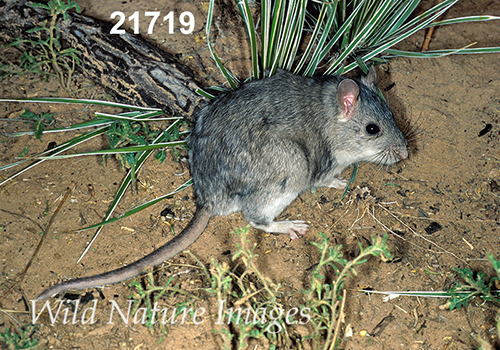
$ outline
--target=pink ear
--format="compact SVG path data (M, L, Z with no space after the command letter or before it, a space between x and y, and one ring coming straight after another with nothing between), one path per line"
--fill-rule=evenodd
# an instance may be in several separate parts
M349 79L343 79L338 86L337 98L340 106L343 107L343 111L339 119L342 123L352 118L354 114L354 110L357 100L359 93L359 88L357 84L353 80Z

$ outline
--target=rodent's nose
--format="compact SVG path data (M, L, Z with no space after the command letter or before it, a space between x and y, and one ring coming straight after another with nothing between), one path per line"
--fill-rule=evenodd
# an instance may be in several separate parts
M408 151L406 147L403 147L394 145L390 145L389 148L392 153L395 154L399 161L407 158L408 156Z
M403 150L399 150L397 154L400 161L401 160L406 159L408 157L408 153L407 149L401 149Z

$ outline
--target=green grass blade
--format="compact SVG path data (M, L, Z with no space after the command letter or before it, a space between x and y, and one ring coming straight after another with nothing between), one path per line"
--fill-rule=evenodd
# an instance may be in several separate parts
M268 66L264 67L270 69L270 75L274 74L278 66L279 54L279 49L280 37L283 31L282 24L284 20L285 10L285 0L278 0L274 3L272 20L271 27L269 37L269 51Z
M0 99L0 102L20 102L27 103L25 102L44 103L64 103L83 104L100 106L115 107L126 109L130 109L144 111L162 111L160 108L142 107L131 105L113 102L97 100L85 99L59 98L28 98L26 99Z
M101 119L95 119L72 125L71 126L44 130L42 134L61 132L74 131L86 128L103 126L111 124L114 121L135 121L139 120L144 121L154 121L175 120L182 119L182 117L154 118L148 120L148 117L165 114L163 111L148 111L144 112L137 111L122 113L118 115L96 112L95 115ZM34 135L35 131L24 131L6 135L12 137L17 137L25 135Z
M148 116L144 116L142 115L139 117L128 117L119 115L115 115L106 113L97 112L95 115L99 118L108 120L121 121L136 121L140 120L144 122L151 121L160 121L175 120L184 119L181 117L177 117L155 118L148 118ZM152 112L150 116L160 115L164 113L163 112L159 113L160 112Z
M454 296L458 294L470 294L470 291L456 291L452 292L438 291L382 291L364 290L360 290L360 292L374 294L379 294L397 297L398 296L406 296L421 297L444 298L449 298Z
M261 56L262 61L262 65L263 69L267 69L268 65L269 53L270 45L269 47L270 37L269 39L271 20L270 22L271 14L271 9L272 5L271 0L261 0L261 30L262 52Z
M421 58L435 58L444 56L452 54L479 54L496 53L500 53L500 47L488 47L484 48L473 48L451 49L437 50L421 52L412 52L390 49L385 50L382 58L408 57Z
M214 99L215 97L215 96L209 93L203 89L199 88L197 88L196 93L202 96L210 99Z
M286 48L286 54L285 56L286 60L284 63L283 67L287 70L291 71L294 63L295 63L296 57L303 35L306 12L307 0L301 0L294 10L294 14L291 20L291 33L288 44Z
M58 154L68 150L77 145L81 143L89 140L97 136L104 134L108 130L108 126L105 126L90 132L84 134L79 136L56 147L48 151L43 152L40 154L34 157L11 164L9 165L18 165L22 164L27 161L30 161L44 155L52 155L54 156ZM41 163L47 160L41 159L39 160L35 160L31 164L12 175L4 181L0 182L0 186L1 186L28 170Z
M351 174L351 176L347 185L339 201L342 201L343 199L347 194L350 189L351 184L354 182L357 173L358 167L358 163L354 163L353 166L353 170Z
M147 202L134 208L130 210L118 217L112 218L94 225L84 228L77 231L79 232L96 228L118 221L132 215L145 209L165 199L173 197L176 194L187 188L192 185L192 179L190 179L172 192L169 193Z
M429 24L426 28L437 26L440 26L452 24L465 23L477 22L495 20L499 20L500 18L500 17L496 16L483 15L481 16L472 16L455 18L436 22Z
M72 158L76 157L94 155L108 155L113 154L132 153L136 152L147 151L174 146L183 145L187 141L183 140L181 141L163 142L153 143L148 145L144 145L132 146L110 149L91 151L80 153L70 154L66 155L50 156L41 156L37 159L42 159L51 160Z
M282 0L276 2L278 6L277 8L275 4L275 10L279 10L279 12L275 13L276 18L274 19L272 29L273 33L272 48L273 56L271 64L271 71L274 73L278 67L282 67L283 55L283 48L286 34L290 23L287 19L291 10L289 5L287 11L284 5L285 2Z
M45 130L43 130L43 134L52 133L63 132L74 131L87 128L105 126L110 124L113 122L106 120L98 119L94 119L88 121L66 127L57 128ZM27 135L33 135L36 133L33 131L23 131L10 134L6 136L13 137L17 137Z
M207 45L210 52L211 56L214 60L217 66L224 76L230 85L232 89L236 89L238 87L239 83L238 79L228 71L225 68L220 60L216 54L210 41L210 35L213 16L214 4L214 0L210 0L209 5L207 16L207 21L205 30L207 35Z
M113 199L103 221L109 220L111 216L125 193L127 189L135 178L137 174L144 164L147 159L152 155L154 150L150 148L150 150L138 152L135 158L136 158L135 166L131 168L128 172L118 189L114 199ZM152 144L163 142L167 133L182 121L178 120L171 125L152 142ZM79 263L86 254L92 245L99 235L102 229L102 225L96 232L87 246L83 252L78 259L77 263Z
M256 33L253 20L247 0L243 0L237 2L238 7L243 18L247 32L250 44L251 50L252 64L253 78L258 80L260 75L259 64L259 58L258 54L257 47Z
M10 168L11 168L24 163L29 160L22 160L2 166L0 166L0 171L9 169ZM4 182L0 183L0 186L6 182L9 180L5 180Z

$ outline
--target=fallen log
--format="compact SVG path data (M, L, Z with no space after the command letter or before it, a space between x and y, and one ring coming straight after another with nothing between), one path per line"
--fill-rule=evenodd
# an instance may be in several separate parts
M102 86L119 102L163 109L168 115L179 115L191 120L193 113L205 105L208 100L194 92L201 86L195 79L192 70L179 62L174 56L149 43L140 36L128 33L118 35L109 33L114 24L72 12L68 12L68 21L60 19L58 23L61 33L62 44L66 47L73 47L81 52L78 69L87 78ZM0 1L0 42L11 43L19 39L24 40L33 39L36 34L27 32L32 28L42 26L42 22L51 17L44 9L30 7L22 0L8 2Z

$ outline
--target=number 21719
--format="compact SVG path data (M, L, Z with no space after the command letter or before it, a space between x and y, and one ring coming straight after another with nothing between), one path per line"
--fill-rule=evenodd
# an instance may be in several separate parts
M180 31L183 34L189 34L193 32L195 25L195 19L193 13L186 11L179 14L179 22L181 26ZM124 13L120 11L114 11L109 18L113 19L118 17L118 22L113 27L110 32L110 34L124 34L126 30L119 28L124 24L126 17ZM147 34L153 34L153 29L156 22L160 16L160 11L145 11L145 17L152 17L148 27ZM167 15L163 17L163 21L168 23L168 34L174 34L174 11L170 11ZM133 26L134 34L139 34L139 11L135 11L128 19L129 21L133 21Z

